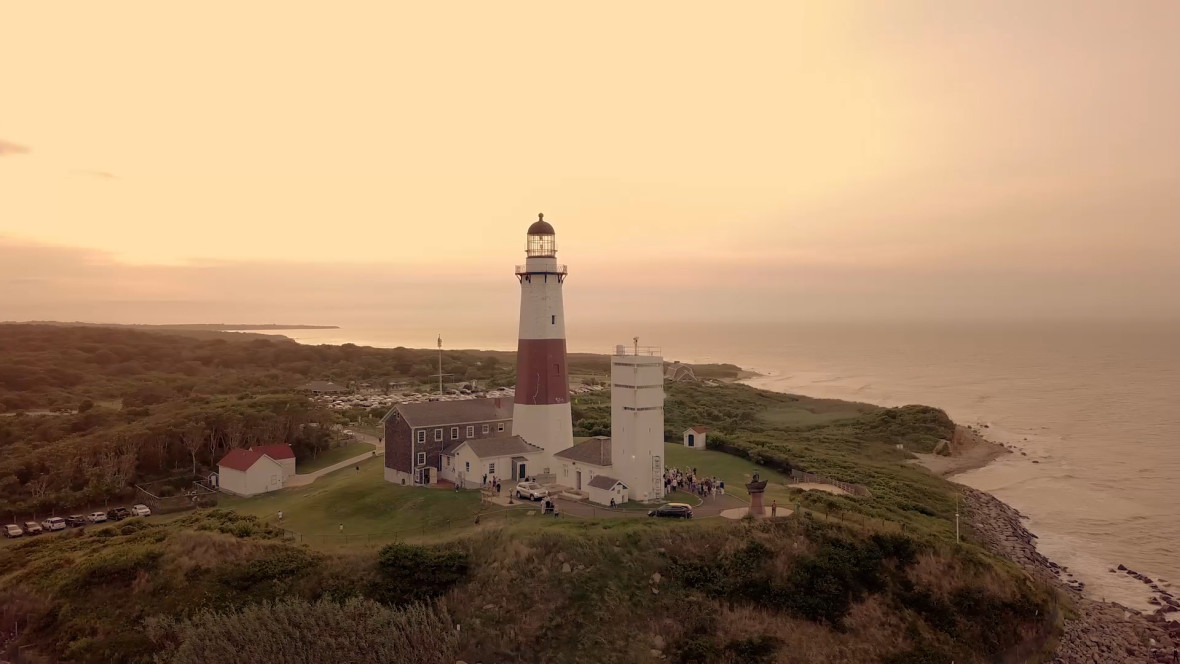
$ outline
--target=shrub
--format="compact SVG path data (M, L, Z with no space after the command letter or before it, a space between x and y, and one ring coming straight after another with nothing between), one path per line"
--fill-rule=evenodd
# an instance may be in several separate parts
M454 662L458 647L458 636L447 610L439 604L414 604L401 609L388 608L366 599L354 598L341 604L325 600L314 603L299 600L260 604L230 612L202 612L190 620L178 621L165 618L148 619L147 634L160 649L155 661L176 664L204 664L215 661L260 664L296 662L347 662L361 664L397 664Z
M466 553L455 549L435 549L398 543L385 546L379 551L378 566L383 582L370 594L377 600L389 604L399 604L427 597L435 597L443 593L466 576L469 565Z

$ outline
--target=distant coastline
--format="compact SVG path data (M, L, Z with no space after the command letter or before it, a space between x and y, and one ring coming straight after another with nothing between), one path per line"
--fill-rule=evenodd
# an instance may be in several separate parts
M157 330L214 331L243 331L266 330L307 329L341 329L337 325L277 324L273 323L263 324L226 324L222 323L178 324L130 324L52 321L3 321L2 324L48 325L71 327L100 327Z

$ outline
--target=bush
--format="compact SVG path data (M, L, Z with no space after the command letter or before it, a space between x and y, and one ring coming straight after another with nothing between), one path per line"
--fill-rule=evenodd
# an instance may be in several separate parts
M383 581L370 595L378 600L388 604L398 604L440 595L466 576L469 565L466 553L452 549L434 549L397 543L384 547L379 551L378 566Z
M204 612L189 620L179 621L163 618L149 619L147 633L160 650L155 661L176 664L205 664L209 662L250 662L254 664L313 662L346 662L362 664L454 663L458 647L458 636L447 610L440 605L413 604L402 609L390 609L367 599L354 598L343 603L324 601L310 603L300 600L255 605L233 612Z

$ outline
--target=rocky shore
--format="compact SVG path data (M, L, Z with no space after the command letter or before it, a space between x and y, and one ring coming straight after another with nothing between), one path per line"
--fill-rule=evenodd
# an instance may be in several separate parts
M1023 527L1023 515L990 494L963 486L969 522L977 535L990 550L1015 562L1030 574L1058 588L1075 615L1067 619L1052 661L1056 664L1124 664L1133 662L1156 663L1172 663L1173 650L1180 646L1180 623L1167 620L1168 600L1177 601L1153 579L1140 579L1161 593L1161 608L1154 613L1144 614L1116 603L1095 601L1083 596L1084 584L1073 577L1068 570L1049 560L1035 549L1036 536ZM1115 573L1135 573L1123 567Z

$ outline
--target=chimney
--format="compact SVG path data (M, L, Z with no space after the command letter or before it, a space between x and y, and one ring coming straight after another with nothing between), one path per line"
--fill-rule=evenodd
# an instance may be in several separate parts
M494 401L494 404L497 409L501 408L501 399L500 397L496 397Z

